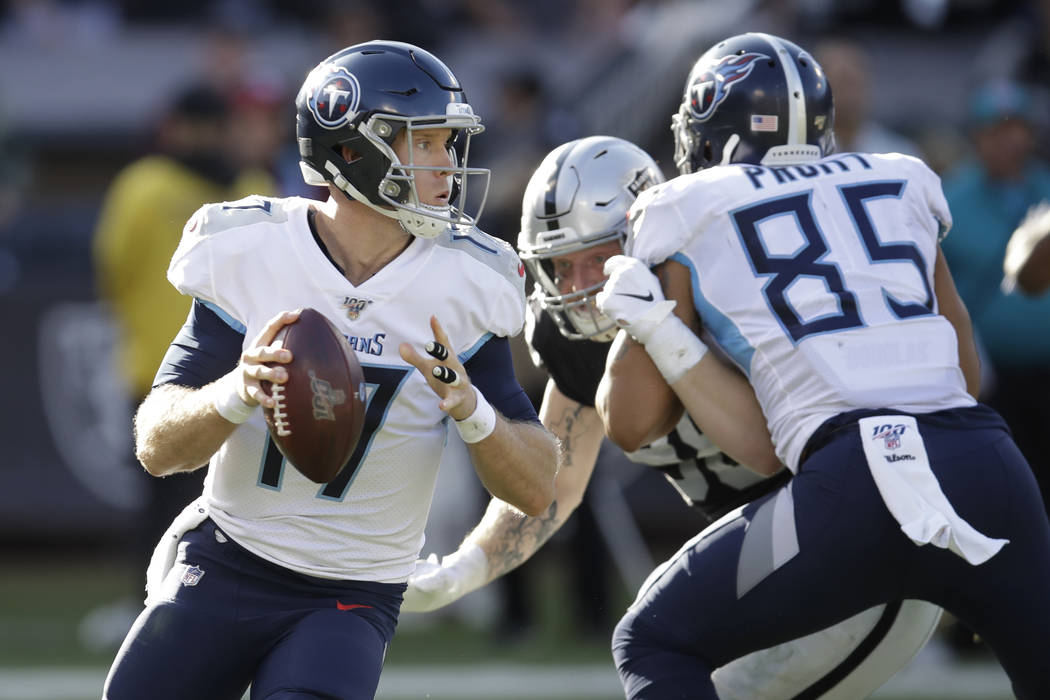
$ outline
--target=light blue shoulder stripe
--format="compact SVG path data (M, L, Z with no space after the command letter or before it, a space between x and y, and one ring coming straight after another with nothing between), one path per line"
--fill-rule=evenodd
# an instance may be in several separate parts
M676 253L669 258L687 267L690 271L694 304L706 328L718 344L746 375L750 376L751 361L755 350L746 339L733 322L705 298L700 288L698 272L692 261L682 253Z
M242 334L246 334L246 326L235 319L229 314L214 304L200 299L196 300L215 313L229 326L236 331Z
M493 334L490 332L485 334L469 349L457 355L458 358L461 364L466 363L487 341L493 337Z

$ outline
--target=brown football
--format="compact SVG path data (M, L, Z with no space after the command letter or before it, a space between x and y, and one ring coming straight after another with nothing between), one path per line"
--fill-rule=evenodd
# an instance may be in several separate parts
M364 375L355 353L341 332L321 313L311 308L304 308L296 321L281 328L272 343L279 343L292 352L292 361L283 365L289 374L285 384L262 383L263 387L277 402L273 410L264 406L264 415L272 440L290 463L306 477L317 483L328 483L338 475L354 451L362 430L366 410Z

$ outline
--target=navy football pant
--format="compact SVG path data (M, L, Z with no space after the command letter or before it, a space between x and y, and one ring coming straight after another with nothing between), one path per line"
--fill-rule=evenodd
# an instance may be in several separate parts
M225 536L209 519L181 540L177 562L165 581L166 601L143 610L119 651L107 678L103 700L186 700L239 700L250 682L252 700L306 698L370 700L374 697L387 646L394 634L405 585L329 580L300 575L256 557Z
M712 670L742 655L809 634L878 604L908 598L926 599L953 613L983 637L1001 661L1020 700L1050 699L1050 666L1045 659L1050 643L1050 526L1032 473L998 416L984 406L917 416L933 471L957 513L987 537L1011 539L993 558L978 567L935 545L917 546L905 536L884 504L868 469L855 420L863 415L900 413L888 410L844 414L820 428L820 439L792 483L744 508L737 517L719 522L693 539L651 576L614 632L613 652L628 699L718 698L709 677ZM798 553L784 560L791 551L791 528L797 537ZM793 516L784 520L784 514L793 501Z

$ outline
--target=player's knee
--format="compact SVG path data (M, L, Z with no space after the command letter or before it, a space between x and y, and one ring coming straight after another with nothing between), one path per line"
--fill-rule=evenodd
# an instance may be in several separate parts
M613 634L612 651L621 683L628 700L665 700L701 697L713 697L714 690L710 680L710 667L704 660L685 650L673 648L667 636L646 624L642 617L630 610L619 622Z
M616 626L612 637L612 654L617 667L623 675L624 669L629 668L634 660L649 653L657 646L659 641L658 637L647 632L642 625L638 625L638 618L634 610L629 610L621 619Z

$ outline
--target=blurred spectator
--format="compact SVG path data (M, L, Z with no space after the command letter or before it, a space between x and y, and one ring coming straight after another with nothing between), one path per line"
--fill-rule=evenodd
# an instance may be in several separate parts
M235 168L243 172L257 171L269 174L274 180L275 194L282 196L303 196L315 199L328 199L327 189L306 185L299 166L299 156L294 129L288 122L287 105L294 101L294 94L290 94L284 83L275 75L258 74L247 78L232 90L230 105L230 137L229 144Z
M154 372L190 309L190 299L179 294L167 281L166 271L184 225L196 209L207 202L237 199L253 192L273 192L272 178L257 170L238 175L226 150L229 139L228 104L217 91L202 85L193 85L176 96L156 130L156 152L133 162L118 173L106 194L92 245L99 296L109 304L119 330L119 368L125 379L129 405L129 431L131 411L152 387ZM149 493L142 522L132 541L134 572L141 572L156 542L181 508L201 492L205 469L160 480L141 474Z
M29 178L29 167L26 153L9 129L9 125L6 118L5 100L0 98L0 232L13 219L18 210L23 193ZM0 280L0 290L4 285Z
M478 162L491 169L493 174L489 189L481 229L515 245L520 225L522 195L532 172L556 141L552 140L551 128L554 111L549 101L539 73L525 66L498 77L495 109L490 113L484 135L471 144ZM537 392L542 393L542 381Z
M1010 80L1020 83L1029 89L1035 104L1030 117L1036 129L1037 146L1044 158L1050 157L1050 136L1047 110L1050 105L1050 0L1031 0L1018 3L1012 14L992 30L977 55L976 63L977 78L982 81Z
M412 42L405 33L398 32L397 36L390 36L389 26L380 10L373 4L362 2L346 2L342 0L331 0L322 5L321 16L313 23L319 30L323 31L325 40L329 42L332 53L344 47L383 37ZM407 14L407 9L399 2L399 8Z
M1000 82L981 86L972 98L969 113L974 156L944 178L944 191L953 214L954 226L942 245L959 292L966 303L994 373L995 385L981 398L998 410L1009 424L1018 445L1036 472L1045 502L1050 503L1050 313L1050 295L1035 299L1002 292L1003 262L1008 240L1031 206L1050 198L1050 169L1035 156L1031 94L1017 83Z
M79 2L63 2L59 0L13 0L9 4L6 20L0 26L0 39L8 41L47 47L62 45L97 46L111 39L121 27L122 21L117 3L111 0L83 0Z
M921 157L920 150L916 144L878 122L871 112L871 59L865 48L858 42L843 38L833 38L817 44L813 53L834 89L835 122L834 127L837 152L900 153Z

